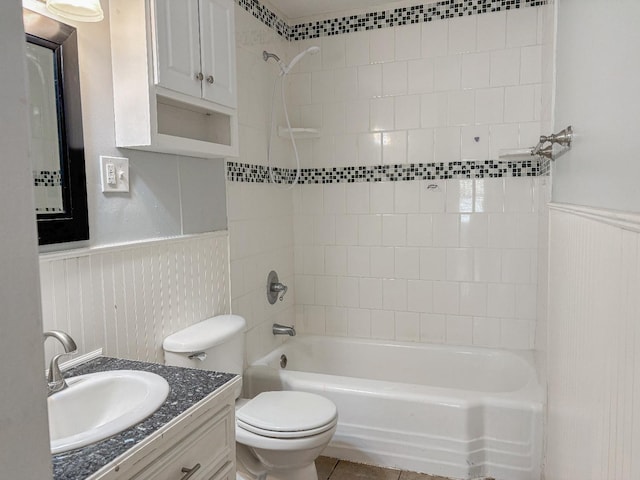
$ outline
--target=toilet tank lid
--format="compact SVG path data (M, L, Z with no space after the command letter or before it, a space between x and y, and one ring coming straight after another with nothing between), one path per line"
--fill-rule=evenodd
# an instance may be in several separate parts
M163 344L164 351L179 353L203 351L223 343L242 332L245 328L246 322L243 317L236 315L219 315L199 322L175 333L165 338Z

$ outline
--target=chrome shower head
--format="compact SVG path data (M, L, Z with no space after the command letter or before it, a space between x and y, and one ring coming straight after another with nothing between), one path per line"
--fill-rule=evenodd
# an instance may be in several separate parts
M311 46L294 57L291 62L286 66L277 55L263 50L263 60L267 61L272 58L276 61L280 68L282 76L288 74L291 69L307 54L316 54L320 52L320 47L316 46Z

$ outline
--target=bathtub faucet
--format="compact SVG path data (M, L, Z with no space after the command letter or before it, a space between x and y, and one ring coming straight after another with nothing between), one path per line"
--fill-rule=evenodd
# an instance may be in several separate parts
M272 331L273 335L284 335L295 336L296 334L295 328L292 326L286 326L275 323L273 326Z

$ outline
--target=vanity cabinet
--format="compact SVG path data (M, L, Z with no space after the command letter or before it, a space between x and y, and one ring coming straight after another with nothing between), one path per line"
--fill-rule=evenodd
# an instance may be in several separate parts
M230 480L235 479L236 466L235 461L235 399L240 390L241 380L236 378L219 391L215 392L195 406L185 412L126 454L115 460L90 477L90 480L183 480Z
M236 157L238 152L237 99L235 49L234 0L110 0L110 19L116 146L199 157Z

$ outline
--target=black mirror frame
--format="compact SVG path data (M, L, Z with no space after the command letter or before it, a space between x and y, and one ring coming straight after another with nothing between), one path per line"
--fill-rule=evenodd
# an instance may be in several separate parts
M80 87L77 36L75 28L24 8L26 41L43 46L53 51L56 64L55 74L58 114L62 194L65 213L37 213L39 245L89 240L88 210ZM37 17L37 21L26 21L29 17L33 18Z

